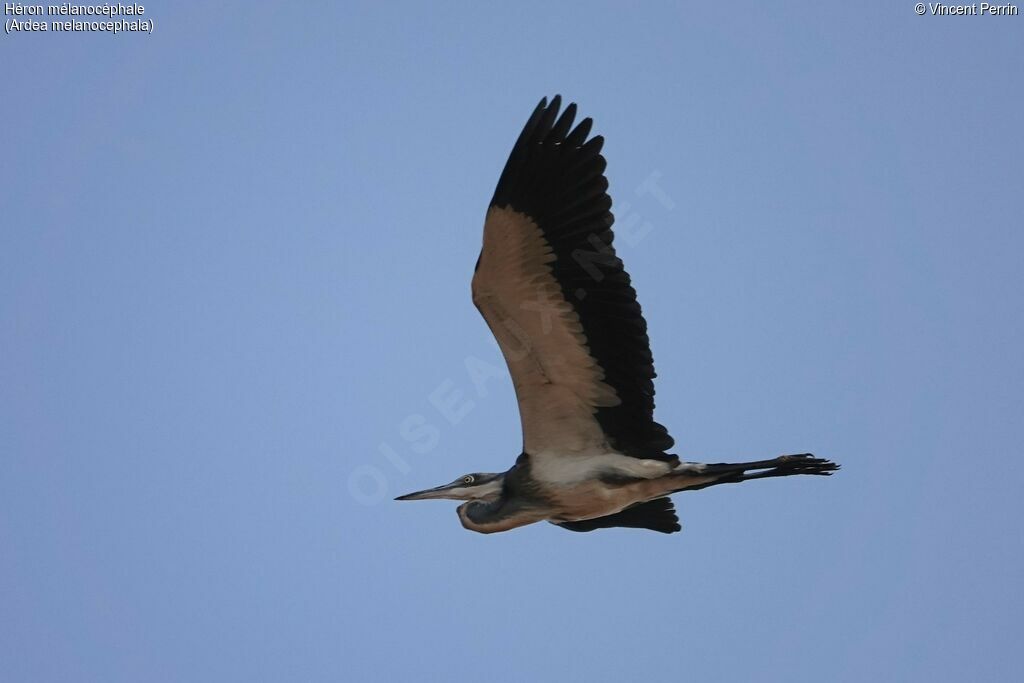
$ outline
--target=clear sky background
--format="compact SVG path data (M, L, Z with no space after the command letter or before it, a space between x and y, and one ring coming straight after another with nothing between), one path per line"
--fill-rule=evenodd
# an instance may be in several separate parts
M910 0L868 3L258 3L146 3L155 34L4 35L0 259L0 662L3 681L383 681L387 680L1004 681L1024 679L1018 651L1024 616L1021 429L1024 404L1022 233L1024 17L918 17ZM809 451L843 463L839 476L757 482L676 496L684 532L670 536L624 529L576 535L544 523L489 537L462 530L451 502L393 503L392 496L512 464L522 445L511 383L468 291L485 209L511 145L537 100L561 92L604 134L622 255L641 295L659 373L657 413L686 459L727 462ZM639 191L655 181L665 195Z

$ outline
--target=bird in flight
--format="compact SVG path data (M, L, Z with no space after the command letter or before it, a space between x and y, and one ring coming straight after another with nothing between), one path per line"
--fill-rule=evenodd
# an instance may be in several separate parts
M753 462L708 464L682 461L669 451L675 443L664 426L653 420L655 375L646 324L629 277L613 247L612 216L601 136L590 136L592 121L587 117L574 126L577 105L571 104L559 115L561 97L548 101L542 98L525 125L500 176L485 219L482 248L472 280L472 299L500 346L514 384L521 419L523 448L514 465L504 473L469 473L450 483L401 496L397 500L450 499L466 501L456 511L464 528L483 533L504 531L541 521L579 532L615 527L643 528L669 534L681 529L670 495L720 484L791 475L829 475L840 466L810 454L788 455Z

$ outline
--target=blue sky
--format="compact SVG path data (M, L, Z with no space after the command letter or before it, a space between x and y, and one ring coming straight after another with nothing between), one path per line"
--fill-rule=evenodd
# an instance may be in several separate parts
M0 313L0 659L8 681L494 680L905 681L1014 680L1024 674L1015 651L1022 629L1021 440L1024 376L1021 83L1024 17L921 17L904 1L868 3L498 3L145 4L154 34L5 35L0 42L4 74ZM676 496L684 532L671 536L624 529L575 535L545 524L487 537L462 530L450 502L392 503L393 495L512 465L521 445L512 387L468 290L487 202L511 144L536 101L559 91L603 134L623 256L644 305L659 375L657 413L686 459L728 462L810 450L844 464L838 477L764 481Z

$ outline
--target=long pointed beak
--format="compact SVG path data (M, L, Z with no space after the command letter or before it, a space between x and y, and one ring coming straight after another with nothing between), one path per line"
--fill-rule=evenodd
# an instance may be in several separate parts
M459 482L448 484L396 497L395 500L399 501L404 500L444 499L450 497L446 494L451 490L460 486Z

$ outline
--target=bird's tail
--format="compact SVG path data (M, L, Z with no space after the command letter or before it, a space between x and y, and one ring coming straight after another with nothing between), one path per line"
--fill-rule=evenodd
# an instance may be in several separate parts
M682 488L678 490L693 490L724 483L735 483L756 479L803 474L830 476L834 471L841 469L839 465L829 460L815 457L811 454L798 454L796 455L785 455L769 460L740 463L727 463L705 464L701 470L701 475L710 475L715 477L712 481Z

